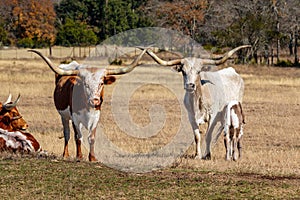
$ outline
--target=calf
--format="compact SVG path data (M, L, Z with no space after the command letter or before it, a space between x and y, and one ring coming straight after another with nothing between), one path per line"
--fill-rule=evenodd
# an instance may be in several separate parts
M224 143L226 151L226 160L231 160L231 158L235 161L239 158L241 158L241 138L243 134L243 124L245 124L244 118L245 119L242 108L241 103L237 101L230 101L225 108L224 127Z

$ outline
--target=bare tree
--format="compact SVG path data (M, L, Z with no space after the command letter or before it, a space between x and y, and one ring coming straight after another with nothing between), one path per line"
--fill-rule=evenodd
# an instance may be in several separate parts
M294 60L295 64L299 63L297 51L298 47L299 32L300 22L300 5L298 0L277 0L275 3L280 4L281 16L279 20L279 21L281 25L281 29L280 33L282 34L284 38L287 38L287 47L288 45L290 55L294 55Z
M200 24L202 24L204 19L204 12L206 8L207 4L207 0L172 0L174 1L166 0L161 1L155 0L149 0L146 5L144 5L142 9L146 13L149 18L155 19L155 25L157 26L169 28L179 31L190 36L194 39L199 31Z
M297 45L296 41L298 37L299 18L299 11L300 9L299 0L226 0L222 1L214 0L210 0L205 17L205 24L202 29L209 37L210 40L221 46L234 46L249 43L253 46L253 57L257 63L257 54L269 54L276 48L277 61L279 58L281 46L286 47L288 43L291 48ZM288 38L289 35L289 42L285 42L284 38Z

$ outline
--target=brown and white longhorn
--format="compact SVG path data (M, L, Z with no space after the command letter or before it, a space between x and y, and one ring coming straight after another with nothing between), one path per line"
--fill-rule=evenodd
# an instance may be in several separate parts
M11 94L10 94L7 100L2 104L0 101L0 127L6 130L11 131L21 130L25 130L29 127L28 126L26 122L18 110L16 106L19 101L20 97L20 94L14 102L11 101Z
M19 112L16 106L20 98L20 94L14 102L11 101L11 95L10 95L4 104L0 103L0 151L23 152L28 152L26 153L34 152L38 152L42 149L39 143L30 133L24 131L29 127Z
M96 161L94 149L95 137L97 125L100 118L101 105L103 101L104 89L104 85L113 83L116 79L113 75L119 75L131 72L137 65L146 50L143 50L140 54L130 65L120 68L121 67L110 69L97 69L93 71L85 68L81 65L74 61L66 65L55 66L50 59L46 57L36 50L28 50L39 55L47 64L54 73L56 78L55 82L56 86L54 92L54 100L55 106L61 117L63 128L65 142L63 154L63 157L69 157L68 144L70 137L69 121L71 120L74 129L77 153L76 154L77 159L82 159L81 142L82 144L82 128L85 127L89 131L88 140L90 146L89 153L89 161ZM65 70L71 68L73 70Z

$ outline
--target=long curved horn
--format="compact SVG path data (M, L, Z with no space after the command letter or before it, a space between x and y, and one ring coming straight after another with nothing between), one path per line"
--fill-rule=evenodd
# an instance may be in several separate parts
M3 104L3 105L7 104L11 102L12 95L10 93L7 99Z
M227 60L237 51L244 48L249 48L252 46L250 45L242 45L244 46L240 46L233 49L228 52L219 60L206 59L202 59L202 64L205 65L218 65L222 64Z
M126 66L127 67L112 69L106 69L106 75L119 75L128 73L132 71L138 64L138 63L144 54L147 50L148 49L144 49L141 53L131 64ZM110 66L112 66L111 64Z
M48 58L43 55L38 51L31 49L27 51L33 52L39 55L47 64L54 73L65 76L68 75L76 75L80 72L77 70L64 70L54 65L49 58Z
M166 66L171 66L180 64L182 59L177 59L169 61L166 61L159 58L154 52L149 49L147 50L147 54L153 58L158 64Z
M16 107L17 103L18 103L20 98L20 94L19 94L16 100L12 103L7 103L3 105L4 109L9 110L10 110L15 107Z

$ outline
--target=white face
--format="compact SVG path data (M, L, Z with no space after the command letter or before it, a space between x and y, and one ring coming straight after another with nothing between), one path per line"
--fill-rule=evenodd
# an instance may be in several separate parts
M188 92L192 92L196 90L196 81L201 71L202 67L201 59L195 58L183 58L181 62L181 66L175 68L178 72L182 72L184 83L184 89Z
M96 107L101 105L102 101L102 91L104 87L104 70L99 70L95 72L91 72L85 69L81 69L80 72L79 76L81 77L84 87L84 90L86 94L89 105L93 106L91 107Z

